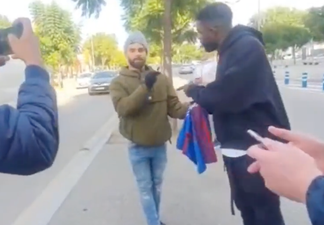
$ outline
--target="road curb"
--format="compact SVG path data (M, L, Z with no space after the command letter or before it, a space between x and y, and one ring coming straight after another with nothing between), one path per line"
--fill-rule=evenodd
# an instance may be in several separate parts
M116 113L114 113L110 119L88 140L80 150L52 181L48 185L38 197L34 201L34 202L21 213L12 225L47 225L73 189L100 151L110 137L117 126L118 120Z

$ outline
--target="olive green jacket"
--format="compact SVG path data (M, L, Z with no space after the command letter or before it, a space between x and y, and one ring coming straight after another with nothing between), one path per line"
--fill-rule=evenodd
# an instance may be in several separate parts
M183 119L185 116L188 108L188 104L182 104L178 98L176 92L167 76L161 74L157 76L157 80L150 92L144 83L145 75L153 69L146 67L146 70L142 72L129 70L128 68L124 68L119 72L119 76L114 79L110 85L110 92L114 107L120 119L119 128L121 134L127 139L137 144L145 146L157 146L163 144L171 138L172 133L168 117Z

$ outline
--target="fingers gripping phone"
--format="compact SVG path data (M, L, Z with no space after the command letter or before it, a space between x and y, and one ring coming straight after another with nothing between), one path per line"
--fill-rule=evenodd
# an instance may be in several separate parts
M252 130L248 129L250 130L247 130L247 133L253 138L257 141L258 141L261 147L266 150L267 149L265 144L264 143L264 138L262 137L257 133Z
M15 35L18 39L19 38L22 36L23 30L23 25L22 23L19 23L15 24L11 27L3 29L0 29L0 55L9 55L13 54L8 39L8 35L11 34Z

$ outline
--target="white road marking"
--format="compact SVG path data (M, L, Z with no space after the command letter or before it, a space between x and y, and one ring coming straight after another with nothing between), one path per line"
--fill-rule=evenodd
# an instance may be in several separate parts
M56 212L64 202L74 187L100 151L116 127L118 119L116 113L105 123L96 134L86 142L84 146L61 171L50 183L36 199L33 203L22 212L12 225L46 225L49 223Z

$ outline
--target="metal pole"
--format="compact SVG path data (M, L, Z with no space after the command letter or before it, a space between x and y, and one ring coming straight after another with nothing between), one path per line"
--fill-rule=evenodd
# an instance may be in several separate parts
M91 49L92 63L92 69L94 72L95 66L95 62L94 49L93 36L90 37L91 45Z
M257 0L258 9L258 13L256 14L258 14L258 18L257 25L258 30L261 30L261 0Z

